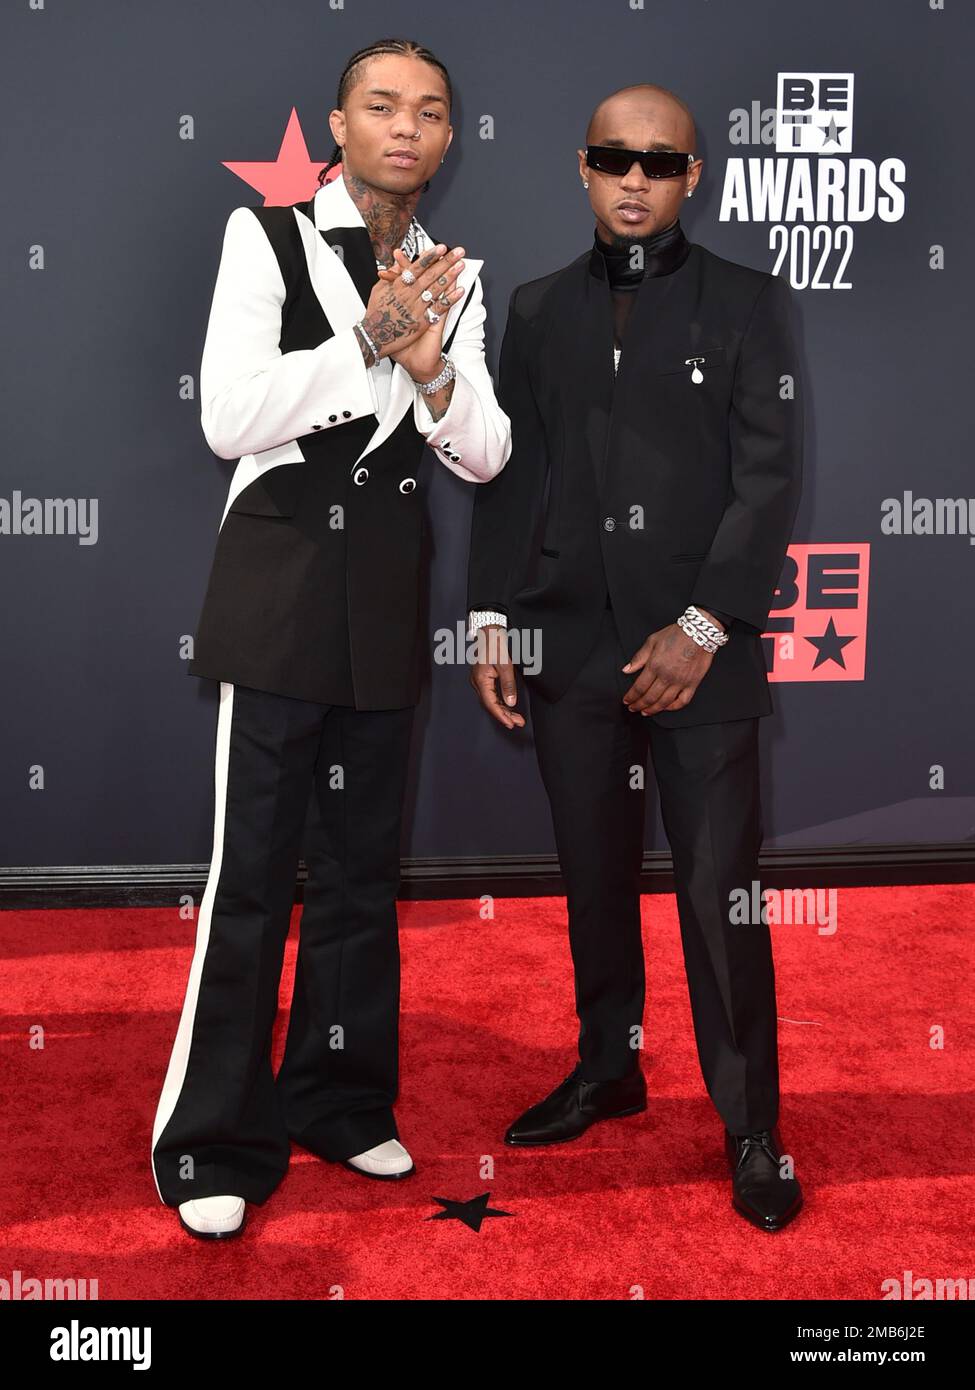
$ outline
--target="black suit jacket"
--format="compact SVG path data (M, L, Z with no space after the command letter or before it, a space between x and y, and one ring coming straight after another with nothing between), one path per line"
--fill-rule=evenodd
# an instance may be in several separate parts
M554 273L517 287L511 296L499 367L499 399L512 424L512 454L503 472L475 492L468 592L469 608L503 610L513 626L541 632L541 670L528 678L550 700L562 695L591 649L609 595L628 659L652 632L674 622L689 603L722 611L736 620L687 707L651 716L664 726L682 726L769 714L772 708L761 639L794 523L801 488L802 410L792 290L782 278L731 262L693 243L685 261L671 273L642 280L625 328L619 373L614 381L612 301L603 261L593 249ZM694 357L704 381L693 382Z

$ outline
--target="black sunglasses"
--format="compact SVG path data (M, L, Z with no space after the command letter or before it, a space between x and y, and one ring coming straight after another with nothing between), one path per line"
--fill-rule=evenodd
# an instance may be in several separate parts
M639 161L642 171L647 178L670 178L685 174L694 160L693 154L680 152L657 150L644 151L626 149L614 146L590 145L586 149L586 162L589 167L610 175L621 176L627 173L635 161Z

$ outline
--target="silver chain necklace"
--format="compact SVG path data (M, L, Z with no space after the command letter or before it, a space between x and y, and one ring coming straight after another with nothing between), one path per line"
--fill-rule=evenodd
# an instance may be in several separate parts
M414 215L408 227L400 248L409 260L413 260L416 253L419 231L419 226ZM376 258L376 264L378 269L389 268Z

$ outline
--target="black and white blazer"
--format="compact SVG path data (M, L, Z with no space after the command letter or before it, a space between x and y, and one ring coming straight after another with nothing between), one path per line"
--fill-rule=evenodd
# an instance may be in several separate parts
M228 216L200 369L201 424L207 441L218 457L239 460L230 482L189 672L298 698L370 709L402 707L417 702L419 682L419 605L424 517L418 466L425 442L447 468L469 482L487 482L502 470L511 452L510 421L498 404L484 354L483 260L468 257L456 282L468 292L448 310L442 343L457 368L452 399L444 417L434 422L418 387L404 367L388 358L367 369L353 326L364 314L377 271L369 233L340 173L306 202L287 207L238 207ZM436 243L420 226L417 253Z

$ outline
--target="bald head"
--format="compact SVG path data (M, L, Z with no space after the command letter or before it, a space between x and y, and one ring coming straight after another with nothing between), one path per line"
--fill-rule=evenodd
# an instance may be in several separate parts
M586 144L622 143L631 148L651 149L658 146L695 153L696 131L694 119L689 107L675 93L654 84L639 84L621 89L602 100L595 109L587 126Z
M701 177L703 160L686 166L683 160L662 161L676 173L647 174L636 157L624 173L609 173L588 163L586 149L577 150L578 172L596 220L596 233L608 246L627 246L675 225L684 199L692 194ZM586 130L586 146L608 146L630 151L665 151L695 155L696 129L691 111L681 99L667 89L651 84L640 84L621 89L602 100L593 113Z

